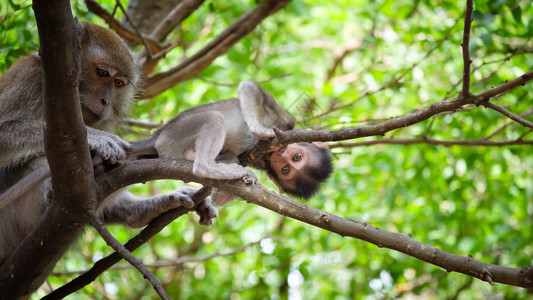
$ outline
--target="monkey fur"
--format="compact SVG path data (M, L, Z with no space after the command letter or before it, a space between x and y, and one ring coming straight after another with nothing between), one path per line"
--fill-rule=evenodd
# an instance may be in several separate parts
M193 161L193 173L200 176L216 179L241 179L247 183L255 183L256 179L254 174L239 164L239 155L255 145L259 141L276 137L273 128L280 130L291 130L294 126L294 119L286 110L279 106L271 95L254 82L245 81L240 83L238 90L239 98L221 101L192 108L183 112L169 122L160 130L146 140L132 143L133 152L146 152L153 148L159 157L178 159L185 159ZM331 158L325 144L317 142L309 143L293 143L275 152L267 154L262 159L264 163L249 163L250 166L267 171L280 190L295 196L307 199L316 193L320 184L328 178L332 171ZM221 205L234 198L219 191L212 201L216 205Z
M79 87L79 96L83 118L87 128L88 143L92 153L102 161L112 164L126 157L131 144L108 132L114 129L119 121L127 112L139 85L139 76L129 49L114 33L102 27L88 23L83 23L83 32L80 38L81 73ZM41 58L35 53L20 59L7 70L0 79L0 193L4 192L34 171L48 167L44 151L43 130L43 102ZM37 222L48 204L47 196L51 189L50 179L43 180L42 173L40 179L35 181L33 186L21 191L13 201L0 210L0 265L8 258ZM105 199L97 211L105 222L114 222L136 227L143 226L165 211L181 206L191 207L193 203L191 197L195 190L185 187L168 194L142 200L131 193L120 191ZM207 205L205 211L199 212L207 224L217 213L206 198ZM48 275L44 274L33 283L31 289L36 290Z
M141 141L133 142L130 156L155 155L166 158L194 160L193 172L197 175L215 179L241 179L248 183L255 183L256 179L255 175L240 165L247 165L267 171L268 175L276 184L281 192L286 192L291 195L307 199L316 193L321 183L327 179L332 171L331 158L324 143L294 143L274 152L266 154L253 160L240 160L240 155L251 148L260 140L266 140L275 136L273 128L284 130L293 129L294 119L287 111L277 104L273 97L254 82L242 82L238 87L239 99L230 99L200 106L184 111L149 138ZM17 184L0 196L0 209L16 196L29 188L28 184ZM234 198L218 190L213 197L214 205L221 205ZM43 180L39 177L47 170L38 169L34 175L24 179L28 182Z

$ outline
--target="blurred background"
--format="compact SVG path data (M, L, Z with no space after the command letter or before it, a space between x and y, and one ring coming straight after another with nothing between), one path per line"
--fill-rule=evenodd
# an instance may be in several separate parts
M131 119L162 124L185 109L201 104L237 96L237 84L244 80L256 80L296 117L298 129L337 129L378 123L392 117L401 116L439 101L457 96L462 86L462 41L465 1L378 1L352 0L338 1L294 0L278 12L267 18L253 31L197 75L150 99L142 99L135 104ZM346 218L369 223L387 231L409 234L416 240L454 254L473 257L484 262L510 267L523 267L533 263L533 159L530 146L519 141L532 139L531 129L518 125L496 112L482 107L469 106L459 111L441 114L419 124L393 131L385 136L354 140L355 144L331 144L336 172L309 205ZM453 273L403 254L355 239L345 238L282 216L243 201L234 201L219 210L219 217L210 228L199 226L196 214L190 214L175 221L133 254L152 269L172 299L529 299L532 295L526 290L497 283L493 286L462 274ZM533 69L533 5L528 0L504 0L500 1L475 1L470 48L472 63L472 93L478 93L517 77ZM211 1L207 0L168 37L176 46L157 65L155 72L167 70L204 47L240 16L253 8L259 1ZM5 71L18 57L38 49L38 36L30 1L8 0L0 4L0 73ZM68 299L157 299L155 292L138 271L122 263ZM94 230L88 229L83 239L64 256L45 286L31 298L36 299L76 277L96 261L112 252ZM530 83L495 99L495 103L532 121L533 91ZM184 183L174 181L156 181L132 187L141 196L171 191ZM72 1L74 14L81 19L106 26L102 19L89 12L83 1ZM126 123L120 135L131 141L147 136L151 128ZM125 242L138 231L111 226L111 231L119 241ZM510 143L504 147L487 143L477 146L463 145L472 140ZM97 1L109 12L113 11L116 1ZM277 190L265 175L259 180L272 190ZM422 138L446 142L447 146L423 142ZM122 21L123 13L118 9L115 17ZM369 144L356 144L362 141L376 141Z

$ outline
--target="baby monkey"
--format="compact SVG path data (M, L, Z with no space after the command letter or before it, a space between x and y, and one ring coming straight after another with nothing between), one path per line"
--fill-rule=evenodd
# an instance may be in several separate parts
M239 164L238 156L255 145L260 140L267 140L276 136L273 128L281 130L291 130L294 126L294 118L285 109L278 105L273 97L254 82L244 81L238 87L239 98L221 101L192 108L183 112L169 122L151 137L145 140L132 143L133 152L148 153L154 148L159 157L193 161L193 173L203 177L226 180L241 179L246 183L255 183L257 179L253 173ZM316 193L320 184L328 178L332 171L331 157L324 142L302 142L290 144L277 151L265 155L263 164L250 164L254 167L264 169L278 187L281 193L286 192L291 195L307 199ZM234 198L220 192L213 199L214 205L221 205Z

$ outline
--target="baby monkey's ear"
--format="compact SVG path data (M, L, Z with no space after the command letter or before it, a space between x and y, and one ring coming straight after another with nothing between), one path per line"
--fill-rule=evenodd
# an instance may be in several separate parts
M274 182L277 187L278 187L279 193L280 194L284 194L285 192L283 188L279 183L275 177L270 174L268 174L268 176L272 182Z
M326 149L328 148L328 144L327 142L315 141L311 143L318 147L322 149Z

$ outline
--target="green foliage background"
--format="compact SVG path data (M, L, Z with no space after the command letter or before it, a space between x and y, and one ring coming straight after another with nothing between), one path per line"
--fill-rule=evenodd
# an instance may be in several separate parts
M369 124L404 114L458 94L461 87L462 67L461 45L465 1L378 1L356 0L336 1L294 0L284 9L267 19L253 32L199 75L154 98L152 102L142 101L135 106L133 117L144 120L166 121L185 109L199 104L236 96L236 84L243 80L265 81L262 85L295 115L302 129L334 129ZM241 201L236 201L219 210L220 216L211 228L200 227L192 214L174 222L133 254L147 263L186 257L200 257L237 248L267 238L233 255L155 269L156 274L173 299L279 299L380 299L416 297L420 299L526 299L532 295L523 289L499 284L493 286L461 274L452 273L397 252L354 239L346 238L303 224ZM414 239L452 253L510 267L520 267L532 264L533 216L533 160L530 146L488 147L417 145L382 145L334 149L336 173L308 204L346 218L367 222L388 231L411 234ZM475 1L474 22L470 47L473 62L472 91L478 93L521 75L533 68L533 5L527 0L480 1ZM159 65L159 71L171 67L203 46L254 5L258 1L207 1L185 22L175 38L184 41L188 47L175 49ZM486 137L509 121L498 113L481 107L469 107L456 113L439 115L431 120L387 134L396 138L416 138L424 135L441 140L468 140ZM9 0L0 5L0 71L5 71L19 56L38 49L37 33L29 1ZM157 299L147 281L134 269L109 271L70 299ZM55 268L57 272L82 270L111 251L92 229ZM502 96L495 102L516 113L527 111L533 105L533 89L531 83ZM146 195L169 191L182 184L170 181L157 181L133 187L134 191ZM492 140L511 140L526 134L529 129L512 124ZM103 24L86 10L81 0L73 3L76 16ZM329 75L335 56L349 45L357 45ZM136 232L115 225L111 231L121 241L125 241ZM51 287L57 287L76 275L49 277ZM127 140L139 139L138 135L123 133ZM113 1L101 1L110 11ZM260 181L275 189L264 176ZM345 107L329 111L334 106Z

